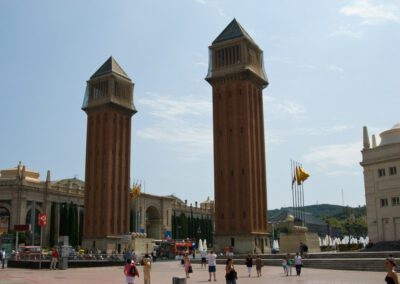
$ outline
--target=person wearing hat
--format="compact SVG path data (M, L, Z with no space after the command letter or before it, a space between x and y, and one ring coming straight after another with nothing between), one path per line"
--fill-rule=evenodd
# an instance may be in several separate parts
M387 284L399 284L397 273L396 274L395 269L396 265L393 259L388 257L385 261L385 265L387 270L387 274L386 275L385 280Z

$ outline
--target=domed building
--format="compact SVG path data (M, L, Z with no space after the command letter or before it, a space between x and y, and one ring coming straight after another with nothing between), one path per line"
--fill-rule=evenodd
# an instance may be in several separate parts
M377 144L375 135L372 135L372 144L370 141L367 127L364 127L363 140L362 160L361 165L364 169L364 178L366 201L368 232L370 240L374 243L384 241L393 241L400 240L400 177L398 169L400 166L400 123L396 123L391 129L384 131L380 134L381 142Z

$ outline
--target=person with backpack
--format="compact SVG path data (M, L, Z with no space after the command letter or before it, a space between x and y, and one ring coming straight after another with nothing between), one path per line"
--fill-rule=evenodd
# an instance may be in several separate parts
M139 273L137 268L135 264L133 263L132 263L131 259L127 259L124 269L125 280L127 284L134 284L135 282L135 277L139 277Z
M237 273L234 268L233 261L231 258L228 258L226 262L226 266L225 268L226 274L225 276L226 280L226 284L236 284L237 274Z

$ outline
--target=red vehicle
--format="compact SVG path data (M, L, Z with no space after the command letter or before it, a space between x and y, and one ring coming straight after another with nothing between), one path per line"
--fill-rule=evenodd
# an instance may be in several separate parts
M19 247L18 248L17 257L22 260L35 260L40 258L41 250L40 251L40 246L21 246Z
M178 255L186 253L191 253L192 249L193 251L193 246L191 241L187 241L183 240L184 241L175 241L176 253L176 255Z

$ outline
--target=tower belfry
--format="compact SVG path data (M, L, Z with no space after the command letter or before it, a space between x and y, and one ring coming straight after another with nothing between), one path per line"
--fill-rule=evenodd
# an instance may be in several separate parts
M105 250L116 250L120 242L119 236L126 234L129 230L129 217L130 167L131 145L131 117L136 111L133 101L133 89L134 85L132 81L112 56L88 79L85 96L82 108L87 114L87 135L85 181L85 201L83 246L89 248L94 247Z
M214 249L219 250L230 244L237 252L265 252L269 249L267 237L267 196L264 128L262 91L268 84L268 80L264 70L263 61L263 52L249 35L237 21L234 19L213 42L209 49L209 69L206 79L212 86L213 114L215 210L215 228Z

